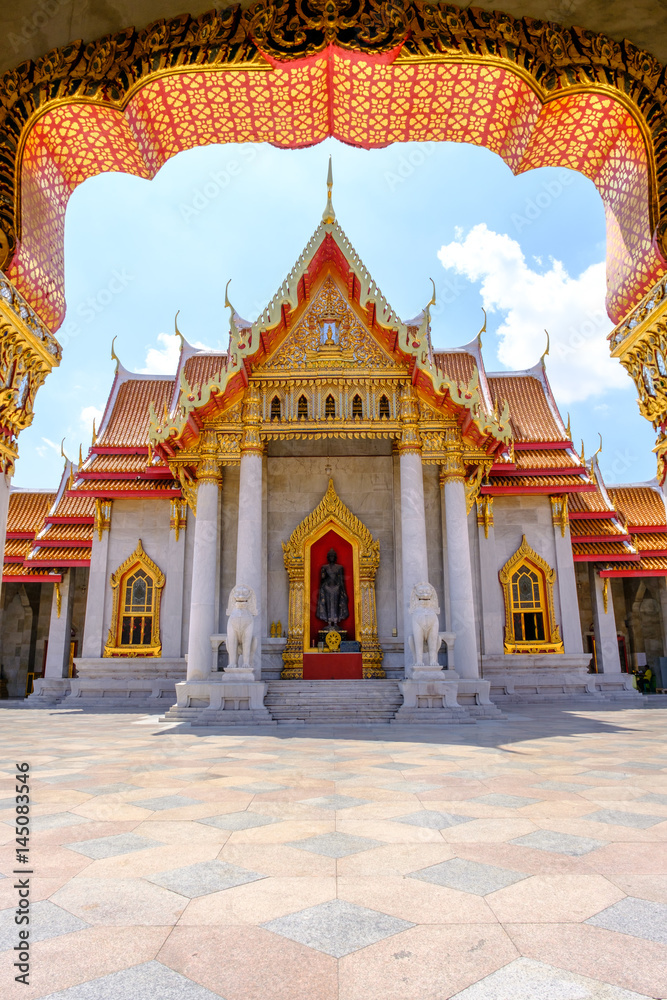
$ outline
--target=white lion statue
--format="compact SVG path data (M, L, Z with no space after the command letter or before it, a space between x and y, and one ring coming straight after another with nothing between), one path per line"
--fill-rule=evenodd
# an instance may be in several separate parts
M229 660L227 669L244 668L252 669L257 642L257 638L253 634L254 619L258 612L255 594L252 588L246 585L238 584L231 590L226 613L229 619L227 629L227 647Z
M438 616L440 611L436 592L433 586L427 582L422 582L415 585L412 590L409 608L412 625L412 634L409 638L409 644L415 666L423 666L424 643L426 642L428 653L428 666L438 667L437 657L440 644L440 637Z

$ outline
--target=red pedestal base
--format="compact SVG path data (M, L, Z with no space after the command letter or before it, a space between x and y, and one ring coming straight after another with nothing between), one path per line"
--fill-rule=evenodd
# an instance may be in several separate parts
M361 652L341 653L303 653L303 679L363 679L363 661Z

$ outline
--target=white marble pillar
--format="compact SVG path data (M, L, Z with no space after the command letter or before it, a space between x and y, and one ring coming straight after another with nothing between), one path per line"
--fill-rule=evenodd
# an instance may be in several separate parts
M262 625L264 618L263 609L261 605L263 592L263 524L262 512L263 508L262 481L263 458L261 453L249 450L242 453L240 465L238 523L236 575L236 585L246 585L253 589L257 601L258 613L254 620L254 630L257 641L257 651L255 655L254 674L256 680L261 679L261 663Z
M49 628L47 652L44 674L45 679L61 679L67 677L68 671L71 637L72 615L75 591L75 569L71 568L63 574L63 578L59 586L60 592L60 605L58 609L58 593L54 584Z
M219 632L216 610L216 584L220 546L218 527L219 486L219 476L214 474L209 477L199 479L194 530L193 560L188 644L187 681L208 680L211 668L211 655L210 636Z
M565 654L583 654L583 643L578 599L569 522L562 523L554 512L553 521L554 538L556 561L556 585L560 607L560 628Z
M607 607L605 613L604 588L604 580L600 578L593 564L589 564L589 579L593 612L598 671L605 674L617 674L621 672L621 666L618 645L616 625L612 594L611 581L608 581L607 598Z
M473 587L464 480L462 474L443 472L447 539L449 592L450 596L451 621L447 623L447 630L456 633L455 661L457 673L463 678L479 678L479 664L475 621Z
M403 594L403 626L406 672L412 666L414 658L410 651L408 637L411 632L409 606L412 590L416 583L428 582L428 561L422 465L420 452L407 450L400 452L401 541L402 586Z
M104 630L104 616L105 600L110 573L108 558L110 528L102 531L101 539L95 529L93 536L87 594L83 641L81 653L81 658L101 658L105 639Z
M503 653L504 604L502 590L499 580L493 513L493 496L484 496L477 501L477 517L480 566L482 635L484 655Z

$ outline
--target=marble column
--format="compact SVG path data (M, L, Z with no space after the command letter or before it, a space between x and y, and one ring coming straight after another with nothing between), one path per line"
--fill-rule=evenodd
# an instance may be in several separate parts
M245 585L251 587L255 594L258 612L254 621L254 635L257 640L253 671L255 680L261 680L262 625L265 617L262 602L264 590L263 527L263 445L259 432L261 421L259 392L255 384L251 383L246 393L243 414L244 429L241 450L238 521L236 575L236 585Z
M44 674L45 678L58 680L67 677L68 671L71 636L72 617L75 589L75 569L71 568L63 574L63 578L59 586L59 597L57 589L58 585L54 585L49 628L47 653Z
M564 645L564 654L583 654L583 643L573 557L566 498L559 497L551 497L555 552L556 586L560 607L560 630Z
M108 564L108 556L110 533L110 526L106 526L99 534L96 528L93 537L87 593L83 640L81 654L81 658L101 658L105 639L104 630L104 613L110 570Z
M258 612L254 624L254 633L257 639L257 651L255 655L254 670L255 680L261 679L261 652L263 612L262 603L263 584L262 521L262 455L252 452L244 452L241 457L240 470L236 577L236 586L243 584L252 588L255 594Z
M191 597L188 644L187 681L208 680L211 670L211 653L210 636L218 631L216 592L220 548L218 511L221 479L219 468L214 455L206 455L202 443L202 458L199 465L194 537ZM213 432L202 432L202 440L206 434L213 436Z
M399 448L401 528L401 556L403 603L403 626L406 677L415 659L410 651L408 638L411 633L411 626L409 608L412 590L416 583L429 582L428 561L421 445L418 430L419 413L415 393L411 386L405 386L401 392L400 409L402 432Z
M589 564L589 579L593 612L598 671L606 674L617 674L621 672L621 666L618 648L617 633L612 594L611 581L608 581L606 605L605 611L604 580L597 574L594 564Z
M456 633L455 658L455 669L462 678L479 678L479 665L474 606L474 596L465 491L463 456L463 444L458 427L450 427L446 433L446 460L441 470L440 480L444 491L451 621L447 623L448 630Z
M504 601L501 586L499 582L493 511L493 496L482 496L477 501L477 518L479 551L480 555L481 611L483 643L483 651L485 655L494 654L503 654Z
M5 475L0 467L0 550L4 555L5 542L11 480L10 477ZM0 658L2 655L2 619L3 615L2 584L2 577L0 573Z

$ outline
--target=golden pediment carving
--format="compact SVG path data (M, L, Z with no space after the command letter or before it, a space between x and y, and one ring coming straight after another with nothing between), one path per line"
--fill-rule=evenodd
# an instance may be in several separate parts
M305 369L334 370L351 367L378 370L396 369L403 370L377 342L350 306L344 294L332 277L327 276L304 314L294 328L265 363L257 369L259 373L301 371Z

